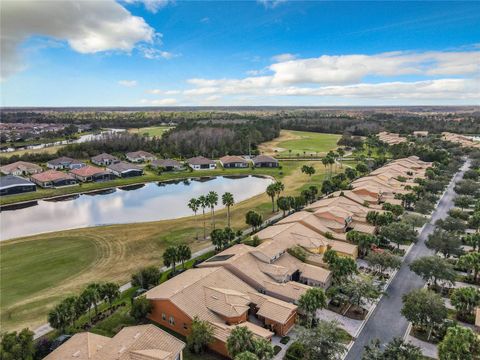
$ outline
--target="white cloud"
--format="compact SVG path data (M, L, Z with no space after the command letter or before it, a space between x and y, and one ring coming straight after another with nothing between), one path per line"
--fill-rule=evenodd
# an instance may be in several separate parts
M166 90L156 89L153 89L145 91L150 94L154 94L159 95L159 94L164 95L176 95L181 93L181 91L177 90Z
M156 13L162 8L169 4L167 3L173 2L169 0L122 0L126 3L131 4L140 3L144 5L144 6L149 12Z
M267 9L271 9L275 8L279 5L287 1L288 0L257 0L258 3L262 5Z
M281 62L290 61L296 59L297 57L296 55L289 53L285 53L283 54L279 54L272 57L272 60L276 62Z
M140 103L148 105L159 106L170 106L178 104L178 100L174 98L164 98L162 99L154 99L152 100L148 99L144 99L140 100Z
M25 66L18 48L23 41L35 35L48 37L58 40L66 41L72 49L80 53L93 53L116 50L130 52L138 42L153 42L156 32L145 22L143 18L131 15L126 9L113 0L91 1L81 1L67 0L57 1L23 0L21 1L2 1L1 22L1 50L2 54L1 77L4 78L18 71L22 70Z
M201 19L200 22L206 24L210 22L210 18L209 17L205 17Z
M479 51L458 51L454 52L396 52L371 55L358 55L324 56L308 59L297 59L274 63L268 67L270 74L266 75L262 70L244 78L234 79L230 78L212 79L193 78L186 81L193 87L183 91L183 95L212 97L219 96L268 98L273 99L286 96L323 97L342 99L365 99L373 101L402 101L406 103L414 103L419 101L447 103L462 101L466 103L480 101L480 64L477 60L480 55ZM261 76L252 76L256 74L264 74Z
M301 59L282 62L272 64L269 69L274 72L272 82L279 84L316 83L324 85L345 84L353 84L359 82L368 76L377 76L381 77L407 75L460 75L480 73L480 51L466 51L464 52L427 52L423 53L405 52L399 52L383 53L375 55L346 55L334 56L324 55L317 58Z
M118 84L122 86L129 87L134 87L138 85L138 84L136 80L121 80L117 82L119 83Z
M167 51L163 51L152 47L142 46L139 48L145 58L157 60L158 59L165 59L169 60L179 55L177 55Z

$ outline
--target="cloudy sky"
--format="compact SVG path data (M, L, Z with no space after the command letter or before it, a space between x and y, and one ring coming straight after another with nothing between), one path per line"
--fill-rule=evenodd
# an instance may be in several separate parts
M1 0L1 106L171 106L194 105L359 105L480 104L480 2L345 2L253 1L195 2L160 0Z

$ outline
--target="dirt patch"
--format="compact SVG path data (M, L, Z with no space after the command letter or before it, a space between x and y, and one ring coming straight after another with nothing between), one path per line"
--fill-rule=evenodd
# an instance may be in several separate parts
M295 134L290 131L286 130L280 130L280 136L270 141L263 143L258 146L260 153L267 155L274 155L281 152L287 150L279 146L279 144L285 141L301 139L301 136Z

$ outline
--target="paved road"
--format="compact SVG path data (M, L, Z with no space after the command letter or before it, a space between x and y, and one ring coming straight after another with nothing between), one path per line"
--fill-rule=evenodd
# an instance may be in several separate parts
M465 171L470 166L470 161L468 160L450 183L433 214L429 223L425 225L422 231L419 235L419 240L413 247L407 256L396 276L392 281L387 290L387 294L382 298L349 352L345 360L355 360L360 359L365 346L372 340L378 338L382 343L386 343L390 341L395 337L403 337L408 326L408 322L400 313L402 306L402 296L414 289L423 287L425 283L424 280L409 270L409 265L414 259L424 256L431 255L432 251L425 246L425 241L435 228L433 224L439 219L447 217L448 212L453 206L453 200L455 196L454 189L455 183L462 179Z

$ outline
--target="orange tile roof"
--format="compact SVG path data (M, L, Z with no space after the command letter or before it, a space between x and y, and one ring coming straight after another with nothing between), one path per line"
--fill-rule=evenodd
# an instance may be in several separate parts
M53 181L65 179L74 179L72 175L62 172L55 170L47 170L47 171L37 174L32 175L31 178L38 181L43 182Z

